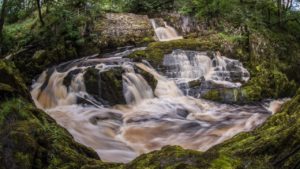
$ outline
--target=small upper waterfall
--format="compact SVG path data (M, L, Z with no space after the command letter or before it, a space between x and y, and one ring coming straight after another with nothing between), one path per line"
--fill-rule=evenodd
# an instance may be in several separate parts
M150 20L155 32L156 36L157 37L159 41L169 41L173 40L182 39L183 37L178 35L177 31L172 27L167 24L167 22L166 22L161 19L152 19ZM159 22L160 21L162 22Z
M133 51L122 52L106 55L110 58L100 58L96 56L88 57L68 62L45 71L32 86L31 94L37 106L43 109L61 125L71 133L76 141L92 148L97 152L103 161L116 162L129 162L141 154L156 150L167 145L179 145L185 148L203 151L232 137L238 133L251 130L265 121L280 104L272 103L271 108L264 104L237 106L216 103L193 97L186 96L178 86L178 81L187 81L203 77L207 80L224 81L235 84L234 77L242 71L243 75L240 80L247 80L249 75L239 62L217 54L210 56L205 52L198 52L177 50L165 57L164 63L167 68L166 76L159 73L149 65L142 63L135 63L124 57ZM145 79L151 76L157 82L155 86L149 84ZM105 104L109 102L115 104Z

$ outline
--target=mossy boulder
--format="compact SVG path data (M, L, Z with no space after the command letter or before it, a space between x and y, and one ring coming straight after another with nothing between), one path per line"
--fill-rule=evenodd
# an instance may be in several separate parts
M232 139L222 144L217 146L209 151L217 151L223 154L227 153L228 154L236 159L239 159L241 166L256 166L259 168L295 168L299 167L299 158L300 152L297 145L299 145L300 141L299 133L300 105L300 97L299 92L293 99L284 105L280 112L272 116L260 127L251 132L247 133L243 133L236 136Z
M87 92L96 98L100 101L104 102L104 104L112 105L119 104L123 104L127 103L123 95L123 88L122 75L123 71L122 67L115 67L117 68L112 68L106 71L102 72L94 68L88 68L84 75L84 80Z
M296 83L293 81L289 81L286 75L281 72L277 70L268 70L261 66L257 66L256 70L256 74L250 80L246 85L239 88L225 89L227 88L213 89L208 91L202 94L202 98L210 100L228 103L239 103L243 104L253 102L260 101L267 98L275 98L291 97L295 94L297 87Z
M150 153L139 156L139 157L130 163L126 165L126 168L136 169L149 168L153 169L160 168L180 169L185 168L206 168L210 165L208 164L206 159L200 158L198 157L201 157L202 153L197 151L191 150L185 150L182 148L178 146L167 146L162 148L162 149L158 151L154 151Z
M155 90L158 83L157 79L151 74L148 72L144 70L139 68L140 67L136 67L135 70L135 72L141 75L146 81L152 89L153 91Z
M4 100L6 100L15 96L21 96L26 99L31 101L31 97L27 88L23 81L23 80L19 74L19 73L14 64L8 61L6 61L0 60L0 102Z
M125 72L121 66L117 66L101 72L97 69L92 67L87 69L84 75L84 80L86 88L86 91L98 100L108 105L122 104L126 104L126 102L125 98L123 94L123 78L122 74ZM134 65L134 69L135 73L139 74L147 81L149 85L152 89L153 91L156 87L158 82L157 81L153 75Z
M71 46L63 45L57 45L57 47L50 49L44 50L32 49L26 52L24 52L14 55L11 59L16 65L16 67L20 70L22 70L21 74L24 75L24 79L27 84L31 84L31 81L42 72L48 68L55 65L63 62L66 61L75 59L79 57L75 48Z
M45 113L37 109L31 104L21 99L11 99L11 100L0 103L0 124L1 128L0 133L1 138L0 139L0 161L2 168L20 168L25 169L34 168L38 168L42 169L47 168L81 168L81 166L95 164L100 165L98 166L104 165L99 159L98 155L94 151L75 142L70 134L64 129L57 125L55 121ZM110 166L108 163L106 167Z

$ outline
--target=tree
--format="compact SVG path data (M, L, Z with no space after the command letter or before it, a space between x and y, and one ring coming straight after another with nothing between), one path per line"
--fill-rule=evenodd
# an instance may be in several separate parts
M0 56L2 53L2 47L3 37L3 33L2 33L5 20L6 14L6 9L8 0L3 0L2 5L2 7L0 15Z
M173 9L174 4L174 0L142 0L144 1L138 0L129 0L126 4L127 7L130 12L140 13L155 12L166 10L170 10Z
M42 26L44 25L43 17L42 16L41 5L41 1L40 0L36 0L37 5L38 9L38 13L40 21Z

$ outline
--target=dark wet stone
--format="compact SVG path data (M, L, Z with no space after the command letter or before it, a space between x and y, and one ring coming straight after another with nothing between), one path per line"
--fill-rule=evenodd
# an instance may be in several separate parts
M177 115L179 115L181 117L186 118L189 114L190 113L186 110L182 109L177 109Z
M75 69L75 70L70 71L65 78L64 77L63 84L68 88L70 86L72 81L74 77L75 76L81 72L83 70L79 69Z

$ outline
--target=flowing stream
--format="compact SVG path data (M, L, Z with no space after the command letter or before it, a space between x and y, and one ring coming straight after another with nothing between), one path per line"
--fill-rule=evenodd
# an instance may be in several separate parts
M114 162L129 162L141 154L156 150L168 145L179 145L185 148L203 151L232 137L238 133L251 130L262 123L279 108L282 102L272 102L271 107L269 103L242 106L221 104L194 97L185 92L180 88L181 84L200 79L231 87L238 87L247 81L250 75L240 62L216 54L210 58L207 53L177 50L164 57L165 72L157 72L148 62L136 63L125 58L131 51L143 49L134 49L118 53L110 54L105 58L94 56L84 58L68 62L49 69L42 73L32 86L31 94L37 106L44 110L62 126L70 132L76 141L92 148L97 152L103 161ZM115 104L106 104L110 97L104 98L103 87L113 87L110 80L104 78L104 77L119 77L113 80L122 83L120 91L116 89L109 96L117 96L116 92L121 92L125 103ZM86 85L86 74L91 69L96 71L97 86L91 90L102 92L97 98L90 93ZM153 77L157 82L154 87L150 84L145 75ZM237 78L237 71L240 78Z

